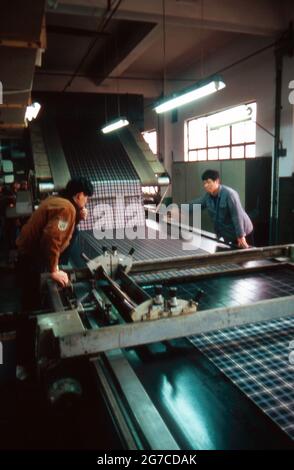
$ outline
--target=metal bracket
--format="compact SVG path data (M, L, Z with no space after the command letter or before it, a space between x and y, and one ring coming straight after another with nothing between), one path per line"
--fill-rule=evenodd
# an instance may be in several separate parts
M156 320L162 318L173 317L181 315L185 315L189 314L196 313L197 309L197 303L192 300L187 301L182 299L177 299L177 305L173 306L168 303L164 303L159 305L154 302L154 299L149 299L137 306L131 313L131 317L134 322L141 321L152 320Z

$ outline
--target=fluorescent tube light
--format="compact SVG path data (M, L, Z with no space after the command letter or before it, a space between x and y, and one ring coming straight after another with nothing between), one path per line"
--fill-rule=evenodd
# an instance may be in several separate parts
M40 110L41 106L38 102L35 102L30 105L27 106L25 115L25 119L29 121L31 121L36 118Z
M124 117L121 117L104 126L101 130L104 134L109 133L113 131L126 126L129 125L129 121Z
M225 84L222 78L218 76L216 76L209 79L202 81L197 84L192 88L187 89L177 96L166 99L155 107L155 111L158 113L162 113L179 107L183 105L211 94L224 88L225 88Z
M252 106L248 105L241 105L215 114L207 118L207 123L210 130L215 130L220 128L226 126L242 122L250 121L250 120L254 119L254 112Z

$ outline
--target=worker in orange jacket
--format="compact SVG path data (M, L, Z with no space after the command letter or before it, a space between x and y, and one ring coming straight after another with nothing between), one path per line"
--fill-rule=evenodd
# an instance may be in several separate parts
M87 214L86 204L89 196L93 196L93 185L89 180L83 177L78 177L69 181L64 191L59 196L51 196L44 200L23 227L16 243L18 250L17 276L22 292L21 302L23 311L35 310L40 308L40 272L49 272L52 279L64 288L68 283L68 278L67 273L59 269L59 259L61 254L69 245L75 228L79 221L86 218Z

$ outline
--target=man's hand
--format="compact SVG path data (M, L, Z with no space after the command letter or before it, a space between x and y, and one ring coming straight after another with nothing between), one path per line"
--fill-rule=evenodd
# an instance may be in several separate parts
M180 220L180 216L179 207L175 207L177 206L173 207L172 208L171 210L167 212L167 221L170 222L179 222Z
M237 244L239 248L249 248L249 246L246 240L245 236L237 238Z
M51 278L63 287L66 287L68 285L69 281L67 273L63 271L56 271L51 273Z
M80 212L80 216L81 220L86 220L88 213L88 212L87 208L83 207L85 208L82 208Z

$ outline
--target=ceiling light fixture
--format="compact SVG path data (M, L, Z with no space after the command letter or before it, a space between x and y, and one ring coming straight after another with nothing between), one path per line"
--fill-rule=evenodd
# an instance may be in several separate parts
M129 125L129 121L124 117L119 117L119 118L111 122L104 126L101 130L104 134L109 133L113 131L117 130L128 125Z
M115 52L117 67L117 117L109 122L107 122L107 96L105 96L105 115L106 121L105 125L101 129L102 133L107 134L129 125L129 121L125 116L121 116L120 109L120 101L119 78L120 75L119 70L119 64L120 60L118 48L118 40L117 35L114 36L115 46ZM120 0L119 5L121 1Z
M41 108L41 106L38 102L34 102L27 106L25 116L25 120L31 121L36 118Z
M207 79L200 81L195 85L184 90L178 95L174 95L170 97L165 98L163 102L157 104L154 109L158 114L166 112L204 97L216 92L222 89L226 86L221 76L214 76Z
M235 124L252 120L255 121L256 116L252 106L250 105L241 105L218 113L217 113L207 118L207 123L210 130L216 130L223 127Z

